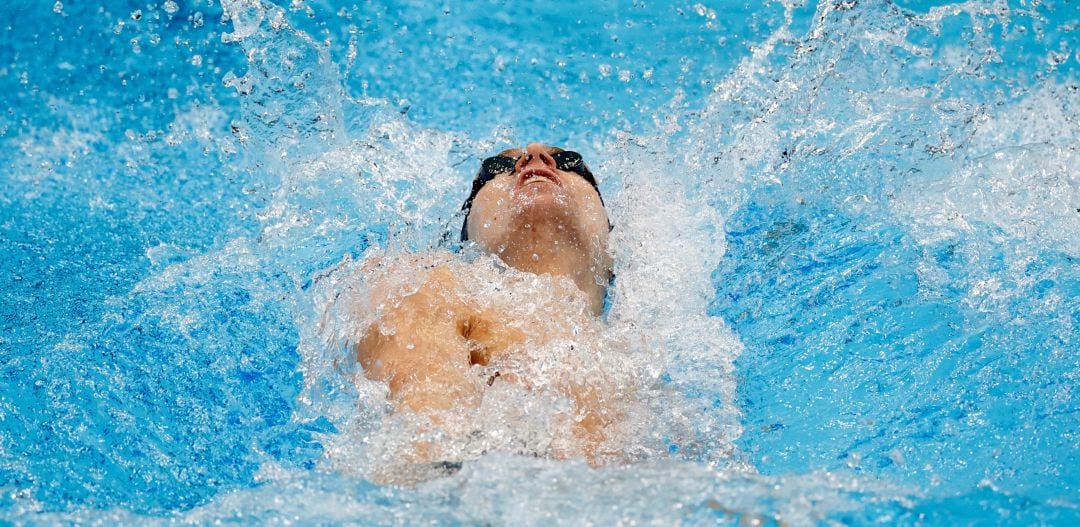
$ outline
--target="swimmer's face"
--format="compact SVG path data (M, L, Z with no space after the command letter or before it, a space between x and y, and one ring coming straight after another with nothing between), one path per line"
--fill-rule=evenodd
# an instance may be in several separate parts
M560 169L552 155L562 150L533 142L524 149L507 150L499 155L518 159L512 171L497 175L478 192L472 203L467 224L468 238L496 254L502 254L523 244L550 243L570 244L572 249L582 251L590 257L602 258L606 251L609 229L608 218L597 190L580 174Z

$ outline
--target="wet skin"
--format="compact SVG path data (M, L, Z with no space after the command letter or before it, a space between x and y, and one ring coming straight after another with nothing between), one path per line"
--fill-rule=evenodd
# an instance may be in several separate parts
M534 314L537 327L555 328L544 334L528 336L519 330L523 321L507 319L504 311L484 308L464 295L457 271L462 264L448 254L416 255L426 268L415 277L422 284L414 291L402 296L385 281L376 280L370 290L372 305L389 306L367 330L355 350L368 378L387 383L394 412L412 412L428 418L437 427L454 408L477 408L484 391L495 379L479 383L469 368L506 360L529 339L529 345L542 345L544 340L568 337L563 329L582 325L574 318L600 315L612 262L607 253L608 219L596 190L578 174L557 169L549 147L536 143L501 154L519 158L513 172L494 177L475 197L468 223L469 240L520 271L569 278L556 282L549 293L560 298L576 298L585 309L557 308ZM543 388L560 392L573 403L574 435L580 448L551 454L556 457L585 456L592 462L614 412L603 402L610 397L604 389L567 381ZM511 382L534 389L533 380L501 368L498 382ZM429 462L426 445L419 445L414 459Z

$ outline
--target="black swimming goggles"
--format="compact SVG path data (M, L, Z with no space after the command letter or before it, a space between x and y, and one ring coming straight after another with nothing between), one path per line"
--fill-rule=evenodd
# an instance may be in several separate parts
M493 156L484 160L480 170L473 182L471 193L460 209L465 212L465 219L462 226L461 235L461 242L468 240L467 227L468 217L474 199L483 186L496 177L503 174L512 173L521 157ZM584 162L581 154L571 151L559 151L548 154L555 160L555 166L558 170L577 173L587 181L596 191L603 206L603 201L595 178ZM531 158L531 154L526 154L528 163Z

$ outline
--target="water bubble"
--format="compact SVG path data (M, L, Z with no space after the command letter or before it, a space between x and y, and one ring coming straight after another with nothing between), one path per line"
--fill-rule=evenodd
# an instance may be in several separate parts
M278 11L273 14L269 21L269 24L272 29L276 31L279 31L286 27L287 23L285 17L284 12Z
M53 12L59 14L61 14L63 10L63 5L59 0L57 0L53 6Z
M201 66L203 62L203 57L199 54L195 54L197 55L192 56L190 61L192 65L197 66Z
M195 28L201 28L204 24L204 17L201 12L197 12L192 15L192 20L191 18L192 23Z
M165 12L169 14L175 14L179 10L179 6L175 1L171 0L167 0L162 6Z
M130 15L131 19L137 21L141 19L143 15L141 9L137 9L133 11L132 11Z

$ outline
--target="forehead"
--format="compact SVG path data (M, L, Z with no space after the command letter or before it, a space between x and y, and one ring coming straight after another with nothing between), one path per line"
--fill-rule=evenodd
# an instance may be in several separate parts
M500 152L495 156L517 158L524 154L526 148L522 147L517 148L511 148ZM565 151L564 149L556 147L550 147L546 147L547 154L552 154Z

